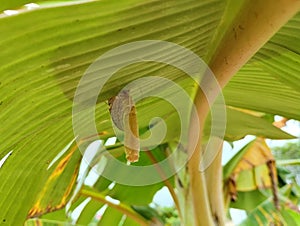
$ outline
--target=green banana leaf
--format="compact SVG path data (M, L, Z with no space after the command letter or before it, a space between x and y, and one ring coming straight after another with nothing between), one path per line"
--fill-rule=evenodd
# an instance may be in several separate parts
M73 164L71 160L59 178L47 188L52 171L47 169L49 164L74 136L72 128L72 99L79 80L89 65L99 56L112 48L132 41L153 39L173 42L189 49L208 61L217 52L218 35L224 31L234 18L232 12L238 12L238 7L231 1L214 0L198 1L194 0L180 1L167 0L163 2L155 1L126 0L116 1L67 1L45 4L41 4L39 8L30 10L21 7L29 1L15 1L1 0L0 10L20 9L18 14L9 16L4 13L0 14L0 28L1 32L0 43L1 50L0 57L0 128L1 140L0 159L13 150L0 169L0 221L9 225L22 225L44 189L49 190L43 200L43 206L61 202L63 188L68 188L72 178L80 157L75 154ZM272 114L278 114L289 118L300 119L299 78L299 46L300 30L298 25L300 14L298 14L272 38L252 60L241 69L224 90L226 105ZM96 111L97 131L105 131L108 137L114 136L107 105L105 101L112 96L116 95L122 87L137 78L159 74L179 84L193 97L196 90L195 83L182 72L171 67L158 64L145 63L131 66L120 71L107 83L99 97ZM165 107L163 100L146 100L137 105L140 128L146 133L152 111L158 116L166 120L169 129L164 142L172 141L178 137L176 116L170 118L166 117L175 110L171 107ZM245 121L241 114L236 118L237 112L229 111L227 138L231 140L238 139L248 133L274 138L292 138L271 126L251 128L241 135L240 132L252 123L264 122L259 118L248 117L249 121ZM120 189L114 195L123 198L126 192ZM124 222L128 225L135 225L128 217ZM133 200L133 194L129 193L129 200ZM113 215L118 216L114 210L109 210ZM50 190L55 191L57 195L50 194ZM146 200L149 201L155 189ZM28 222L38 222L33 219Z
M261 225L279 224L282 225L286 226L291 225L295 226L299 224L300 220L300 216L299 212L296 211L289 207L288 202L289 201L281 201L281 208L279 211L275 209L274 204L270 198L269 198L261 204L257 206L254 210L249 213L247 217L243 222L239 224L240 226Z

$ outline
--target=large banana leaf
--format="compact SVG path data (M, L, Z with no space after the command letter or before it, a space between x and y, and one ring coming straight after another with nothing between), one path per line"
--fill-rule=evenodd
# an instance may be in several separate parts
M192 50L199 56L207 59L218 50L212 45L217 42L216 35L221 34L234 17L228 12L237 12L238 7L231 3L226 9L226 2L218 0L194 1L143 1L133 0L111 1L106 0L85 2L69 1L45 5L35 10L21 10L18 15L8 16L1 13L0 20L1 35L0 40L1 51L0 56L0 98L1 144L0 157L3 157L13 149L12 155L7 158L0 170L0 221L10 225L21 225L45 188L54 170L46 170L49 163L73 137L71 112L73 95L79 80L89 65L104 52L117 46L132 41L151 39L171 41ZM299 75L297 65L299 54L299 43L300 32L298 24L300 15L297 15L240 71L224 90L227 105L274 114L278 114L291 118L300 119L299 110L300 103L298 85ZM126 84L140 77L159 74L178 83L193 97L197 86L184 73L171 67L158 64L145 63L131 66L120 71L107 83L98 99L97 114L98 130L107 132L108 136L114 136L107 107L104 101L115 94ZM152 113L166 120L167 125L176 128L168 130L165 142L178 137L176 116L170 118L165 117L175 111L170 107L165 107L164 101L149 99L137 106L141 131L146 129ZM242 116L236 117L237 112L228 115L229 128L239 128L227 130L227 138L238 139L246 134L239 132L249 127L249 121L256 123L263 119L251 117L246 123ZM285 134L269 126L265 128L250 128L247 133L276 138L289 138ZM1 10L19 8L28 1L13 1L1 0ZM70 180L61 179L56 181L60 188L68 188L73 174L72 170L66 170L62 175ZM60 203L62 194L54 196L49 191L57 186L53 181L44 200L51 200L51 203ZM290 74L288 82L282 72ZM116 194L123 196L122 190Z

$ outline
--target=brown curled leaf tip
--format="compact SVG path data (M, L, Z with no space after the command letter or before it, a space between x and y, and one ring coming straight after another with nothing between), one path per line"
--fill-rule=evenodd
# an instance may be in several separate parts
M129 162L134 163L134 162L138 162L139 158L139 152L138 150L134 150L127 147L125 147L126 158Z
M112 119L113 124L120 130L124 131L124 142L126 158L130 163L139 161L139 152L140 148L139 137L139 131L135 106L131 96L130 95L128 90L122 90L117 96L113 97L108 100L110 114Z

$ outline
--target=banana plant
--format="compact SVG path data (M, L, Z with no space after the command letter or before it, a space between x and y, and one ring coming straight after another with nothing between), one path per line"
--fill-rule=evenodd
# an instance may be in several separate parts
M150 204L155 193L165 185L173 198L183 225L224 225L226 221L222 190L221 146L216 147L208 145L211 138L217 138L218 142L238 140L248 134L274 139L289 139L294 137L273 126L266 116L271 115L280 115L286 118L300 120L299 64L300 60L300 4L298 0L261 1L257 0L236 1L232 0L194 0L180 1L132 0L110 1L70 0L54 1L0 0L0 47L0 119L1 123L0 170L0 223L6 225L164 225L164 221ZM206 70L196 70L193 79L181 70L161 62L144 61L132 64L116 71L96 97L93 109L96 133L81 137L74 131L74 119L72 113L80 96L76 92L81 80L100 56L119 57L112 65L107 61L103 68L108 70L122 63L124 51L112 56L104 54L128 43L155 40L176 44L202 59L214 75L214 80L208 79ZM136 81L142 81L143 86L134 91L140 94L158 94L139 99L135 105L128 101L128 115L123 119L130 123L116 129L115 119L108 104L124 88ZM141 147L138 163L136 155L132 156L127 144L121 143L122 137L130 143L135 141L130 131L146 140L150 136L162 137L160 144L149 143ZM188 68L187 56L173 52L136 46L130 53L146 48L145 57L163 56L171 61L175 55L180 64ZM130 167L153 166L153 172L147 177L141 173L128 174L124 149L132 161ZM163 82L154 82L146 77L159 77L184 90L188 101L179 101L176 89L166 89ZM215 118L208 103L214 103L222 92L224 99L224 114ZM223 117L227 120L224 136L212 125ZM200 161L208 155L204 150L215 154L205 169L199 171ZM141 186L134 186L134 180L152 178L156 182ZM78 121L84 124L78 132L87 133L88 118L82 117ZM171 98L177 106L165 102L159 95ZM91 99L84 99L85 111L91 105ZM189 135L180 143L180 130ZM115 166L110 159L122 164L122 169ZM117 136L117 140L112 145L106 142ZM181 119L188 122L187 126L180 125ZM118 133L126 127L128 133ZM95 91L87 89L85 95ZM164 168L160 167L160 162L166 163ZM139 145L134 145L133 154L136 150ZM122 181L116 182L115 176ZM100 76L105 77L106 70ZM175 158L168 160L174 154Z

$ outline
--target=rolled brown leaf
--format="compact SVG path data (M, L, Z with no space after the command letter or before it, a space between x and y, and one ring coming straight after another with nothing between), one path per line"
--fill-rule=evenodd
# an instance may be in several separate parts
M139 131L137 119L136 109L133 101L131 96L129 95L129 91L125 90L120 92L117 96L110 98L108 101L110 108L109 108L112 120L115 126L122 131L124 131L124 143L126 158L129 162L137 162L139 158L140 143L139 140Z

